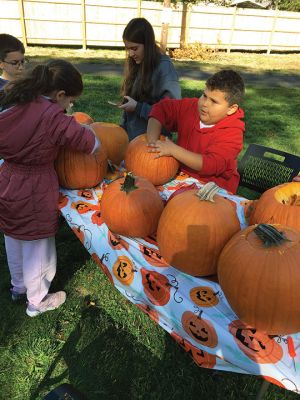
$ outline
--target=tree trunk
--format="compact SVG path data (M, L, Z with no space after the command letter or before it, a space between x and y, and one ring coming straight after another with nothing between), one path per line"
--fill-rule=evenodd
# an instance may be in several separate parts
M187 44L187 39L189 27L188 15L189 15L188 3L184 2L183 1L182 10L181 28L180 37L180 48L182 48L186 46Z
M160 44L163 51L165 52L167 47L168 37L169 19L168 21L167 12L168 10L171 6L171 0L164 0L163 3L163 9L162 13L163 13L161 33L161 39Z

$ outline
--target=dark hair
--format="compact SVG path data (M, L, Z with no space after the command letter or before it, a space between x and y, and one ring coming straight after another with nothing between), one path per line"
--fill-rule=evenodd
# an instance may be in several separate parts
M19 51L23 54L25 53L25 49L23 44L20 40L13 36L9 34L0 34L0 60L4 61L6 57L7 53Z
M3 90L3 94L0 99L0 105L7 107L14 104L23 104L35 100L40 95L50 95L53 91L60 90L64 90L66 95L77 97L83 92L83 84L81 76L78 70L68 61L58 59L56 60L52 60L44 65L37 65L23 77L10 82L6 84Z
M127 57L125 64L124 75L125 75L121 90L122 95L128 95L140 101L150 100L152 89L152 83L151 79L154 70L159 63L162 52L159 46L156 44L154 31L151 24L144 18L134 18L126 26L123 33L123 40L144 45L144 57L141 64L136 64L134 60L130 57Z
M245 91L244 83L242 77L236 72L232 70L221 70L209 78L206 82L206 87L210 90L219 90L225 93L225 98L229 104L229 105L238 104L242 101Z

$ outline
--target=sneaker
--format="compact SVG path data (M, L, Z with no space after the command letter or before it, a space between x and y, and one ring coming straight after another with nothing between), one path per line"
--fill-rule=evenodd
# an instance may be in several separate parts
M11 296L12 301L17 302L26 301L27 298L26 293L19 293L15 291L11 288L10 290Z
M31 317L34 317L42 313L49 311L54 310L59 307L65 302L66 298L66 294L64 291L60 291L55 293L46 295L44 299L40 304L38 307L34 306L29 303L26 310L27 315Z

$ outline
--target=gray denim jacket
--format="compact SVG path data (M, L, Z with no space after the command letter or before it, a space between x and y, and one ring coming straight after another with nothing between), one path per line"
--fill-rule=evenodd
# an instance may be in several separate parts
M181 90L178 79L178 75L170 59L167 55L162 55L160 62L154 71L152 77L153 90L151 97L148 102L138 102L136 108L133 112L124 112L122 116L122 120L120 124L127 132L130 140L134 139L137 136L146 132L148 120L148 116L151 110L152 106L163 98L168 97L177 99L181 99ZM163 133L167 134L169 133L165 132Z

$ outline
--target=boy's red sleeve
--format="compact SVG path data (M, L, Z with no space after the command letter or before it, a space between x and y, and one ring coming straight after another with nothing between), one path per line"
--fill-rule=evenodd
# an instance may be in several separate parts
M209 176L218 176L222 175L226 179L226 172L230 176L232 172L236 167L237 158L243 147L243 129L241 124L241 127L229 128L229 127L221 129L216 134L214 139L202 154L203 162L203 167L199 173L202 177Z
M180 112L181 106L181 100L180 100L166 98L153 105L150 113L148 118L152 117L158 120L167 131L172 131L177 132L178 120Z

